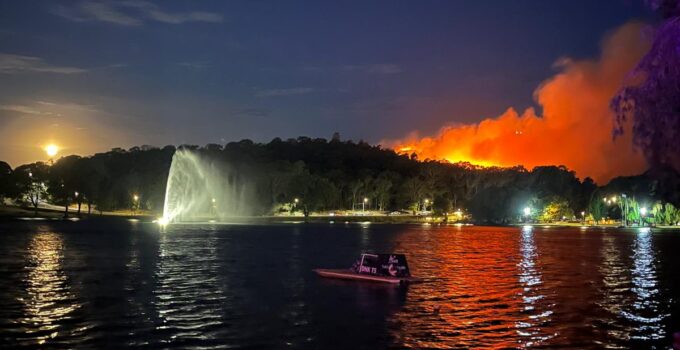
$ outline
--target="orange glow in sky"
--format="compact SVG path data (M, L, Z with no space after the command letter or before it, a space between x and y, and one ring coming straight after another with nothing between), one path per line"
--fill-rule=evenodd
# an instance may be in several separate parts
M511 107L498 117L485 119L476 124L452 125L443 127L435 136L420 137L416 131L404 139L385 142L400 153L417 154L419 159L447 160L451 162L466 162L483 166L511 166L522 165L529 169L543 165L564 165L573 170L582 178L589 176L599 183L605 183L615 176L637 174L647 169L642 153L634 151L630 129L616 140L612 138L613 117L609 107L610 99L622 85L625 78L649 47L641 34L642 24L630 23L621 27L604 41L600 59L576 61L564 58L557 63L560 73L543 82L535 91L535 100L542 108L542 114L538 114L533 108L528 108L521 114Z

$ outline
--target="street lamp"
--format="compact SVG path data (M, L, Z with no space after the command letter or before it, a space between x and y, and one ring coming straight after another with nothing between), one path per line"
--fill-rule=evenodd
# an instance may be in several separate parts
M365 206L368 201L368 198L366 197L363 198L362 207L362 215L365 215Z
M133 215L137 213L136 212L138 206L139 196L136 194L134 194L133 197Z
M586 221L585 216L585 211L581 211L581 214L584 225Z
M646 207L642 207L641 209L640 207L640 216L641 214L640 222L641 226L644 226L644 219L648 211Z
M525 207L523 210L523 211L525 218L525 222L527 221L529 216L531 213L531 209L529 207Z
M628 213L627 206L627 202L626 198L627 198L626 194L621 194L621 200L622 218L622 222L624 227L627 227L627 211Z
M425 199L424 202L424 206L423 211L427 211L427 208L429 203L429 199Z

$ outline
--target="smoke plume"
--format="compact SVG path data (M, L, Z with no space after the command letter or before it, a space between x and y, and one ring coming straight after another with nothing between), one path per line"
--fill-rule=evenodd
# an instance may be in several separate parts
M512 107L498 117L486 119L476 124L444 126L435 136L419 138L416 132L401 140L386 142L390 146L400 152L411 154L415 152L420 159L439 159L453 162L466 161L480 165L512 166L523 165L529 169L541 165L564 165L576 172L579 177L591 177L601 184L618 175L628 175L643 172L646 167L643 155L634 150L630 131L615 139L612 135L614 119L609 106L612 98L622 85L628 74L649 48L649 42L644 36L642 23L628 23L617 29L603 40L600 58L593 60L574 60L566 58L561 59L555 64L560 72L542 83L535 91L534 98L542 108L542 115L538 115L532 107L520 114Z

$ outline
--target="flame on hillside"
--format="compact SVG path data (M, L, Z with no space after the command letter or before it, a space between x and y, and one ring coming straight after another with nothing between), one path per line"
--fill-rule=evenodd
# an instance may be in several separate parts
M619 175L635 174L644 171L646 166L642 153L634 151L630 131L615 139L612 136L613 118L609 105L611 98L622 85L627 75L648 49L650 43L642 36L642 23L628 23L604 39L600 58L596 60L581 60L561 59L556 65L561 71L542 83L534 93L535 100L542 108L542 115L538 115L532 107L520 114L513 108L509 108L500 116L483 120L476 124L444 126L435 136L420 137L416 130L405 138L386 142L398 152L408 154L414 153L421 159L435 159L453 162L466 162L481 166L509 166L522 165L530 169L542 165L564 165L573 170L582 178L588 176L601 183Z

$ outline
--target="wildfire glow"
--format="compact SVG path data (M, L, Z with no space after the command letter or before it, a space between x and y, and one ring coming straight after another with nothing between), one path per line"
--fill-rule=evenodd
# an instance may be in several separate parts
M600 59L576 61L564 58L557 63L560 73L543 82L534 93L535 100L542 107L542 115L537 114L533 108L528 108L521 114L511 107L500 116L483 120L477 124L445 126L433 137L419 137L416 131L402 140L385 142L399 152L409 155L415 153L421 159L435 159L469 163L482 166L508 166L523 165L529 169L541 165L564 165L573 170L581 177L589 176L599 182L604 182L616 176L638 173L646 168L642 154L634 151L630 131L614 140L612 136L613 117L609 107L610 99L621 86L627 74L639 60L650 45L641 34L642 24L629 22L604 40Z

